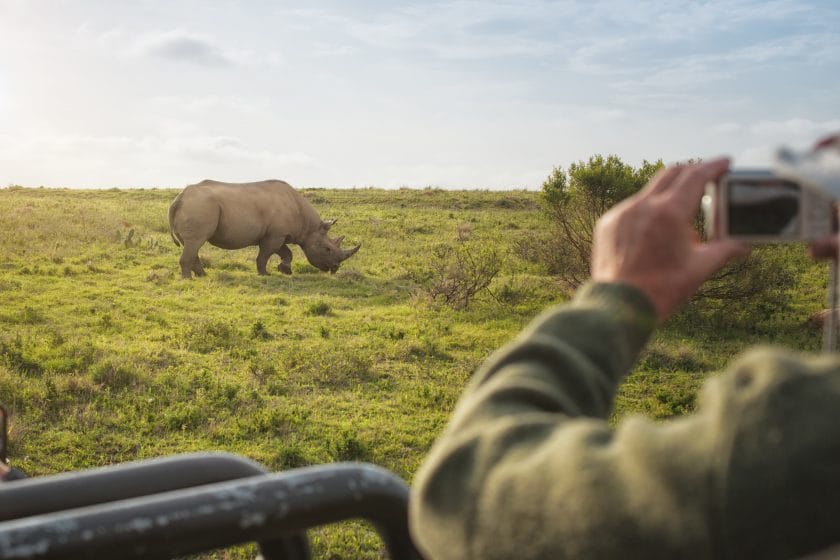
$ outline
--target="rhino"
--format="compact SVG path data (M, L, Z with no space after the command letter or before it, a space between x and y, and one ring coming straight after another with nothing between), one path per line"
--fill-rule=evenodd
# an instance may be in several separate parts
M356 253L361 245L348 249L340 248L344 236L332 239L326 234L336 220L322 221L318 213L309 201L285 181L271 180L248 183L228 183L212 180L205 180L199 183L187 186L172 202L168 213L171 237L177 246L184 246L179 262L182 278L191 278L193 272L200 277L205 273L197 252L206 241L221 249L238 249L250 246L259 246L256 264L258 274L267 275L267 262L274 253L282 259L277 269L286 274L291 274L292 253L287 244L298 244L310 263L320 270L335 273L342 262Z

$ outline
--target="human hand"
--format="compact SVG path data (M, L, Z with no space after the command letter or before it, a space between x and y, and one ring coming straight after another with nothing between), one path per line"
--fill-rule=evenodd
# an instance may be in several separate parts
M750 246L731 240L714 241L703 243L693 225L706 184L717 179L729 168L728 159L717 159L706 163L670 167L658 172L641 191L618 204L601 217L595 227L592 251L592 279L601 282L623 282L634 286L643 291L654 304L659 322L664 321L696 292L705 280L735 257L749 254Z
M813 259L836 259L838 255L838 242L837 235L833 235L811 242L809 246L809 252ZM824 138L817 142L814 147L814 151L826 149L835 149L840 150L840 134L835 134Z
M838 255L838 240L836 234L810 242L809 253L813 259L822 260L836 259Z

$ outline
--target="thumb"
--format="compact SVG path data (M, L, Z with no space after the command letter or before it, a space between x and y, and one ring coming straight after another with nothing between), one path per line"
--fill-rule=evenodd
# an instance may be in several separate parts
M838 240L836 235L834 235L811 242L809 249L812 258L819 259L833 259L837 258L838 250Z

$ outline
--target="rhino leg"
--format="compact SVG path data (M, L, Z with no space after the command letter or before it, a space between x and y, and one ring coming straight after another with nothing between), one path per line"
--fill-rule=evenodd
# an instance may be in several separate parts
M197 254L193 264L192 270L198 278L206 275L203 265L199 256Z
M266 269L267 263L270 257L274 252L269 248L268 244L263 241L259 245L259 251L256 259L256 263L257 271L259 275L267 275L268 273Z
M259 250L256 261L257 270L259 275L268 275L266 267L268 261L273 254L277 253L281 258L290 262L291 258L291 252L286 248L287 257L283 252L284 247L284 240L276 237L267 237L260 240L259 245ZM292 271L289 268L289 273Z
M281 258L281 262L278 265L278 270L283 273L288 275L292 275L291 261L292 263L292 253L290 249L286 245L282 245L275 253Z
M179 262L181 270L182 278L189 279L192 277L191 272L194 270L197 276L204 276L204 269L198 257L198 251L201 245L193 242L185 242Z

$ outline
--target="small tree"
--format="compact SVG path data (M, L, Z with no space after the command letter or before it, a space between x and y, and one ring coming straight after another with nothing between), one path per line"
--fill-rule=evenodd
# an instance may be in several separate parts
M474 242L466 242L454 246L443 244L434 247L428 263L420 270L409 271L410 276L421 285L421 290L430 301L437 301L457 310L467 309L475 296L486 290L501 270L502 258L494 247Z
M531 252L541 253L550 273L556 275L571 288L577 287L590 276L592 234L598 218L612 206L641 189L659 168L665 166L661 160L652 163L645 160L639 169L625 163L617 156L594 155L586 162L581 161L570 165L567 173L560 167L555 167L542 186L541 203L553 222L550 234L541 250L530 247Z
M606 157L595 155L586 162L580 161L569 166L568 173L557 166L542 185L541 204L551 221L548 230L542 239L529 238L520 240L515 246L521 257L541 263L570 289L576 288L590 277L590 265L593 230L598 219L612 206L641 189L664 164L660 159L652 163L645 160L637 169L613 155ZM723 303L737 301L749 302L753 309L777 308L784 305L785 292L796 284L795 270L785 252L776 247L761 247L755 249L749 259L734 262L725 267L706 282L695 297L696 302ZM699 213L694 225L703 236L703 217Z

